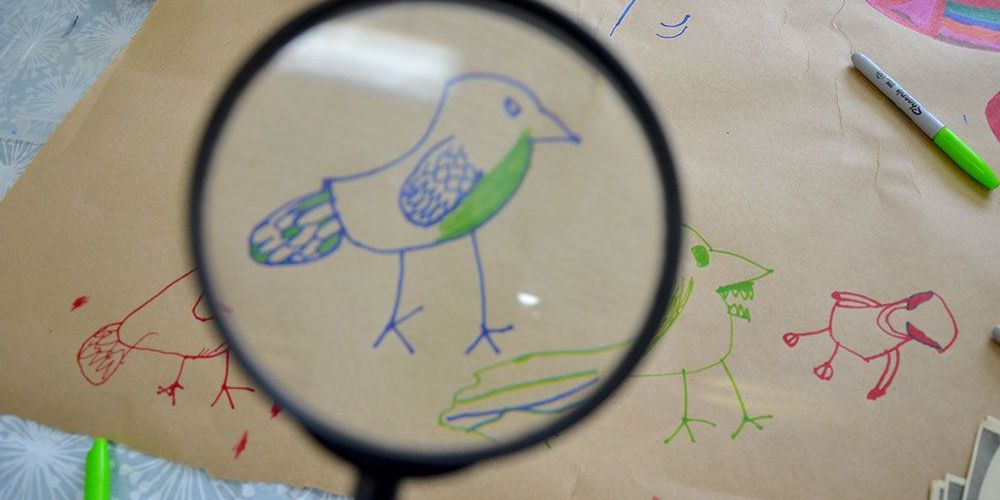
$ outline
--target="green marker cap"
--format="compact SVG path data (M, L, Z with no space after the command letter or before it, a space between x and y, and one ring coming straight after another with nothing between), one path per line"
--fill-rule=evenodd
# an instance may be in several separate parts
M933 138L933 142L943 151L961 168L977 181L988 189L992 190L1000 185L1000 181L987 163L983 160L955 134L948 128L944 126Z
M106 438L96 438L90 451L88 452L86 462L86 472L84 490L84 500L108 500L110 497L110 470L108 444Z

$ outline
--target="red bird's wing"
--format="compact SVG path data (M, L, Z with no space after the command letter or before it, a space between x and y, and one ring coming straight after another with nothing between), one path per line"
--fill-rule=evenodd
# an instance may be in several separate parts
M119 341L118 333L122 323L111 323L100 328L83 343L77 354L77 359L81 374L93 385L101 385L109 379L124 361L129 351L128 347Z

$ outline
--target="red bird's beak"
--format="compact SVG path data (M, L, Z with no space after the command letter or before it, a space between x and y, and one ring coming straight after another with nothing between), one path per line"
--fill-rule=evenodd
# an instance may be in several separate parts
M906 322L906 328L907 336L916 341L933 348L940 352L943 352L943 348L937 342L930 338L921 330L910 323L910 322Z

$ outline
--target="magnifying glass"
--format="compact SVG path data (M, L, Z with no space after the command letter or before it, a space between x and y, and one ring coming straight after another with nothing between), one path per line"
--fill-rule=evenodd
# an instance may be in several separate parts
M344 0L319 5L284 26L249 58L224 93L208 125L197 158L190 219L199 277L220 332L252 378L321 443L359 468L357 498L392 498L401 477L443 473L529 447L561 432L591 412L620 385L653 340L672 291L680 248L680 205L677 182L665 138L651 107L625 69L595 40L560 14L532 1L378 1Z

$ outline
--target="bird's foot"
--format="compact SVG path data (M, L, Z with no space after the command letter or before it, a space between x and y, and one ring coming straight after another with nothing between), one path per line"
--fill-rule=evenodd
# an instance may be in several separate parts
M868 400L874 401L880 398L886 394L885 388L878 387L876 386L869 391L867 395Z
M185 388L176 380L166 387L162 386L158 386L156 395L165 394L170 397L172 406L176 406L176 393L178 390L182 390Z
M246 386L231 386L226 382L223 383L215 399L210 406L214 407L224 393L228 400L229 405L231 409L235 409L235 405L230 390L242 390L250 392L255 392L254 388Z
M373 344L372 348L377 349L384 339L390 332L395 334L403 344L410 355L414 354L415 350L399 328L401 324L415 315L423 311L423 306L421 305L402 316L391 318Z
M813 372L819 379L824 380L830 380L834 374L834 370L831 363L828 361L820 365L814 367Z
M771 415L762 415L754 417L749 417L745 412L738 427L731 435L731 439L735 440L739 435L745 426L749 424L759 430L763 430L763 426L757 422L759 420L770 419L774 417Z
M682 417L680 422L673 432L663 440L665 444L669 444L679 433L682 429L685 430L692 444L696 442L694 435L690 426L690 422L699 423L708 425L712 427L716 427L716 423L704 419L690 418L686 415Z
M796 346L799 340L800 335L795 333L790 332L786 333L782 336L782 339L787 346L791 348Z
M482 323L481 324L481 330L479 335L471 345L465 350L465 354L469 355L481 341L485 340L496 354L500 354L501 350L490 336L495 333L504 333L513 329L513 324L508 324L502 327L494 328L489 327Z

